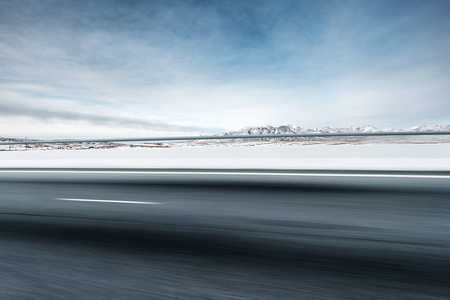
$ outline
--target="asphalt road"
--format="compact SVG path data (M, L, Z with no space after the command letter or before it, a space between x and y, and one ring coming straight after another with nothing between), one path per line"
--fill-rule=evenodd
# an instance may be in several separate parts
M284 176L281 171L257 171L266 175L252 175L252 169L244 172L214 170L210 173L178 170L163 174L161 170L117 172L113 170L33 170L0 170L0 299L328 299L450 299L450 178L447 173L391 172L294 172Z

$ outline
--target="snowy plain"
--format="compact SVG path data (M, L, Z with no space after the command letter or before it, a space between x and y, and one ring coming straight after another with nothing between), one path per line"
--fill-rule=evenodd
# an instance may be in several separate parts
M377 145L373 144L355 145L269 145L225 147L207 147L203 146L156 148L135 148L123 147L108 149L71 150L54 150L0 151L0 168L146 168L192 168L207 169L211 168L224 169L294 169L363 170L450 170L450 143L445 144L387 144Z

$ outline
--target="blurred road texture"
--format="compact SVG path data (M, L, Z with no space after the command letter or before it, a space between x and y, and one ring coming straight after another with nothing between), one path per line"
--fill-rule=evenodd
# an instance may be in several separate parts
M448 172L384 172L290 171L222 170L11 170L2 169L0 176L0 299L278 299L450 299L450 176Z

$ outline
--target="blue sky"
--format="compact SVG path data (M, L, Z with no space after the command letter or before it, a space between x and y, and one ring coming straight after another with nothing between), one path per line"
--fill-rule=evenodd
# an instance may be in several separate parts
M0 136L65 137L176 135L215 133L250 126L291 124L304 127L347 126L405 127L450 122L450 2L433 0L413 1L126 1L10 1L0 0Z

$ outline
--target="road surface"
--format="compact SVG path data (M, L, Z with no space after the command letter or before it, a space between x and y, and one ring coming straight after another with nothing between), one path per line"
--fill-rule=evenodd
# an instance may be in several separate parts
M240 170L173 170L168 173L161 170L0 170L0 299L291 299L450 299L450 178L448 173L392 172L328 172L320 171L298 172Z

